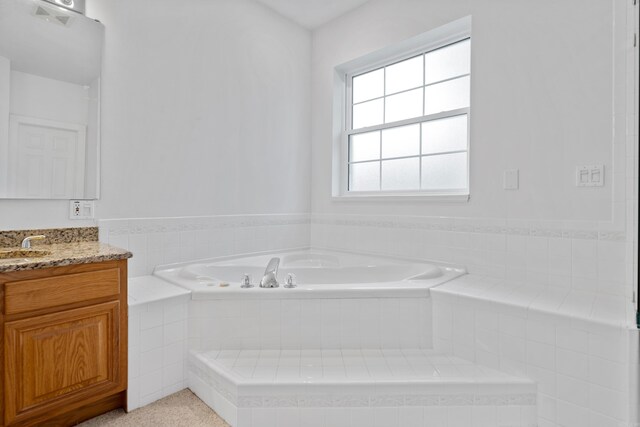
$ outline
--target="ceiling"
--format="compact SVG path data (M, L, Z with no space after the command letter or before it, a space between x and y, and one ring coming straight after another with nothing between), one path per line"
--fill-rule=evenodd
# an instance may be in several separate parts
M302 26L308 29L314 29L367 2L369 0L256 0L271 8L282 15L291 19Z

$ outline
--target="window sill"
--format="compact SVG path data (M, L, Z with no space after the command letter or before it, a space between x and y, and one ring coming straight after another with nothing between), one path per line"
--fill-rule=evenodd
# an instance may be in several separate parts
M332 201L337 202L408 202L413 202L417 201L424 202L446 202L465 203L470 200L470 194L431 194L409 193L395 193L397 194L390 193L382 194L348 194L336 196L332 196Z

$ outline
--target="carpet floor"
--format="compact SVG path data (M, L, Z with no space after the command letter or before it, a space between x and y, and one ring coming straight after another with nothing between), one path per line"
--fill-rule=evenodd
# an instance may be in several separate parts
M79 424L83 427L96 427L100 426L119 427L149 426L160 427L230 427L227 423L188 389L174 394L128 413L121 409L114 410Z

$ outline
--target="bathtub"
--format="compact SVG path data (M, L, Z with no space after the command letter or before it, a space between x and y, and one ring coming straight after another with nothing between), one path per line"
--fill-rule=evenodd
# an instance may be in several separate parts
M304 250L300 251L227 259L210 262L203 262L157 268L154 274L168 281L191 291L193 300L221 299L231 299L235 298L250 299L350 298L427 296L430 288L446 282L466 273L464 269L448 266L442 266L424 262L406 261L382 257L328 251ZM260 288L258 284L269 261L273 256L281 259L277 278L281 284L279 288ZM240 281L246 273L252 277L253 288L240 288ZM283 286L287 274L294 274L297 287L287 288Z

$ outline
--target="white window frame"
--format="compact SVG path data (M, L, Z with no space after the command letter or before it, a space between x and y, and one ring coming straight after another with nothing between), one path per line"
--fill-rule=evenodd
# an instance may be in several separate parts
M334 131L333 178L332 197L337 200L390 200L419 198L434 201L468 201L470 196L469 168L471 147L470 140L471 107L463 108L362 128L351 129L351 124L353 107L352 100L352 85L353 77L420 55L471 38L471 17L469 16L442 26L413 38L367 55L336 67L334 82ZM425 190L421 189L389 191L382 190L366 191L349 191L349 139L352 135L430 121L467 114L467 184L464 190ZM422 150L418 156L408 156L423 159ZM424 87L452 79L447 79L440 82L432 83Z

